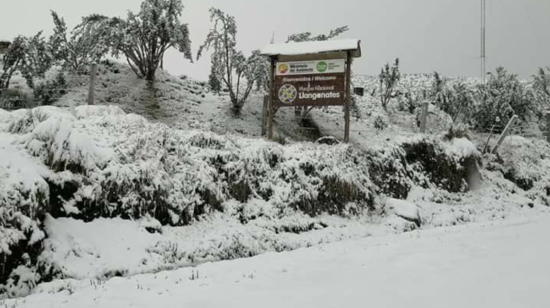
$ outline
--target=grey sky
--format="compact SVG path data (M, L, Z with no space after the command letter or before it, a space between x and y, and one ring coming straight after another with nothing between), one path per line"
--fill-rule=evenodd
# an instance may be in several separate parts
M270 41L274 30L276 42L282 42L291 33L308 31L323 33L338 26L349 25L351 29L343 38L358 38L362 40L363 58L355 62L354 72L358 73L377 74L384 63L400 56L403 73L429 73L435 70L447 75L460 76L479 76L480 24L480 0L277 0L183 0L186 7L183 19L190 27L194 51L201 44L210 26L208 8L215 6L236 17L239 29L238 40L239 48L246 52L262 47ZM487 40L488 66L491 70L500 65L524 77L531 76L539 66L550 66L550 0L487 0L488 21ZM49 9L55 10L66 19L70 27L79 22L81 16L96 13L112 16L124 16L127 10L138 11L141 0L2 0L0 15L0 37L12 37L18 34L30 35L42 29L48 36L51 32L52 24ZM205 58L192 65L176 52L171 51L166 57L165 67L175 75L184 74L203 79L209 74L209 58Z

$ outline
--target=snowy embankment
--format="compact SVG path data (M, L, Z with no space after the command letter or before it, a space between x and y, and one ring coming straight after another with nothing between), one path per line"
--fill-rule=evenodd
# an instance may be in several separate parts
M546 217L532 220L517 220L504 223L478 224L418 231L403 234L347 241L278 254L267 254L253 258L206 264L197 267L126 278L115 278L108 281L58 281L40 286L32 296L17 300L7 300L3 303L9 307L29 308L64 307L302 307L458 307L541 308L550 306L547 290L550 283L550 242L546 239L550 231L550 220Z
M349 145L332 146L309 143L297 143L285 146L260 140L200 131L180 131L133 114L126 114L117 107L95 106L78 106L73 113L54 107L47 107L11 112L0 111L0 156L4 158L0 163L0 257L5 260L0 277L0 297L27 295L37 283L61 278L98 279L139 274L215 261L247 257L271 251L284 251L373 234L401 232L423 226L445 226L472 221L484 221L536 214L547 210L548 198L547 174L539 171L534 189L527 193L505 178L497 166L513 170L524 167L507 166L495 161L490 171L481 170L485 185L478 191L470 191L481 179L477 166L480 158L474 145L466 140L443 141L437 137L416 137L402 138L367 149ZM408 203L391 203L386 209L386 198L406 199ZM539 164L547 164L548 160L540 158Z

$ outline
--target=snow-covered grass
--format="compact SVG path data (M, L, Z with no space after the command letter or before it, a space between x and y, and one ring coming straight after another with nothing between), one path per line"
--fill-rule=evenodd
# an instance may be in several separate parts
M483 224L418 231L402 234L347 241L279 254L267 254L249 259L205 264L197 267L110 280L58 281L40 286L32 296L22 299L3 301L4 306L24 308L43 307L164 307L187 306L210 307L362 307L366 305L377 307L526 307L549 307L550 301L547 292L549 281L550 267L547 261L550 256L550 242L546 239L550 229L550 220L546 217L527 220L523 219L502 223Z
M98 106L86 106L87 77L69 76L69 92L55 106L8 112L0 109L0 188L0 257L8 261L0 277L0 297L27 295L37 282L60 278L91 279L96 288L104 283L95 279L134 275L222 260L254 256L262 253L286 251L347 239L414 230L420 225L424 228L534 216L548 212L550 192L548 144L519 137L508 138L498 156L481 157L484 139L474 133L472 142L465 138L444 139L444 134L451 123L437 109L431 112L432 133L419 136L415 114L391 104L389 114L382 110L377 97L368 93L377 86L375 78L358 77L355 84L367 87L367 96L358 99L352 123L352 145L324 145L297 141L311 139L292 109L280 109L276 116L276 134L286 145L259 140L262 94L258 93L246 104L240 117L233 117L227 97L208 94L202 83L183 78L176 78L160 71L156 82L152 84L136 78L128 67L116 63L101 65L96 96ZM342 108L321 108L309 113L320 134L341 138L343 134ZM419 90L429 87L430 77L406 75L401 85ZM375 126L377 117L388 124L383 130Z

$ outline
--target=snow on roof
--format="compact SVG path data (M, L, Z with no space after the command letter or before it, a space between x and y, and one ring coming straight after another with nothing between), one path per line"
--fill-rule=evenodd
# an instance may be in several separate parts
M262 54L267 56L286 55L288 56L293 55L310 54L343 51L353 51L353 57L360 57L361 55L360 40L356 39L345 39L343 40L317 41L311 42L289 43L271 44L262 49Z

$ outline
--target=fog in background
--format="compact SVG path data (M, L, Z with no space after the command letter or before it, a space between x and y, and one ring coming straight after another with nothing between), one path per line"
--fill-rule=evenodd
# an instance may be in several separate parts
M354 69L355 74L377 74L384 63L393 61L394 57L400 57L403 73L429 73L436 70L449 76L480 76L480 0L317 0L313 1L303 0L184 0L185 9L182 21L189 23L194 53L203 41L210 27L208 8L214 6L236 17L238 28L238 48L247 53L254 49L259 49L269 43L274 32L276 42L284 42L290 34L300 32L324 33L335 27L348 25L352 29L341 38L358 38L362 40L363 57L355 62ZM500 65L523 77L528 77L536 72L537 67L550 65L550 0L487 0L487 59L489 71ZM0 0L0 38L12 38L19 34L32 35L41 30L48 36L52 33L53 24L49 11L54 10L64 17L70 28L77 24L82 16L97 13L112 16L125 16L128 10L138 11L142 0ZM185 74L200 79L206 79L209 73L210 60L208 56L192 64L172 49L165 57L165 68L175 75Z

